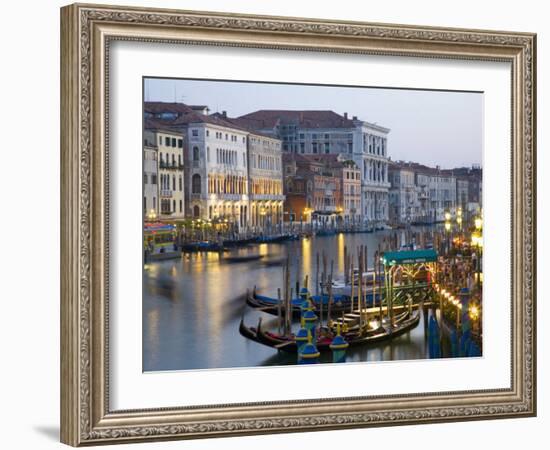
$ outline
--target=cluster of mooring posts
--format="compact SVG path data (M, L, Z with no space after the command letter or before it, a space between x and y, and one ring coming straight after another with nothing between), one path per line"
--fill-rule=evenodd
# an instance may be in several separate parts
M405 229L400 236L396 233L386 236L376 250L370 255L372 263L369 268L369 254L366 246L360 246L353 251L344 246L344 272L335 278L333 260L329 261L325 253L317 254L314 292L309 288L310 278L306 273L301 284L299 273L294 277L295 285L291 284L290 257L284 262L282 288L277 289L277 298L260 295L255 289L247 291L246 300L250 307L277 316L277 330L270 330L263 326L261 316L256 327L244 325L244 314L240 324L240 333L247 338L280 351L296 353L297 364L318 363L321 352L331 352L333 363L345 362L348 348L391 339L415 328L423 314L429 357L434 358L445 356L481 356L480 326L481 272L476 267L472 249L466 243L465 234L453 237L444 232L434 231L414 232ZM450 341L450 355L444 355L441 348L446 335ZM293 330L293 319L299 319L299 330Z

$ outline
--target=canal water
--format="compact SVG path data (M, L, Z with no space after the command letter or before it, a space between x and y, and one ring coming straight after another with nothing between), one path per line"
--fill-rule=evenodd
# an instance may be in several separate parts
M245 304L245 291L256 286L258 293L276 297L278 288L283 284L283 260L290 254L292 287L299 276L302 285L306 273L312 281L315 277L317 253L325 252L329 261L333 259L335 279L342 277L344 270L344 247L354 251L361 245L367 245L368 261L372 263L373 253L388 231L380 231L372 233L350 234L307 238L279 244L263 244L234 249L221 255L213 252L207 253L183 254L181 258L154 262L145 265L143 283L143 370L148 371L265 366L295 364L296 356L275 350L244 338L239 332L239 324L243 313L246 325L257 325L259 315L263 314L263 326L277 328L277 317L253 310ZM390 341L348 350L347 362L423 359L428 357L428 346L424 331L424 317L419 325L409 332ZM224 261L224 257L252 255L263 254L261 260L233 263ZM321 355L321 362L331 362L329 353ZM295 324L296 331L300 324Z

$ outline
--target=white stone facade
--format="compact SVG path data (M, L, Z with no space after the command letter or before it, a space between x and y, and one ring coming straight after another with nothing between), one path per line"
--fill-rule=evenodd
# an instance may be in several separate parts
M159 216L159 204L158 200L159 196L158 187L158 147L155 145L148 145L144 145L143 166L143 174L144 178L143 183L143 211L144 217L153 219Z
M250 227L270 230L282 223L283 217L283 203L285 198L283 192L282 160L281 141L264 135L250 133L248 137L248 163L250 214Z
M203 122L201 123L190 123L187 130L188 142L188 159L187 164L189 168L188 190L189 194L189 215L195 219L212 220L225 220L230 224L238 229L248 226L249 209L248 204L248 183L247 132L239 130Z
M395 167L390 166L389 177L391 183L391 187L389 191L389 219L392 224L408 224L415 223L421 220L421 211L419 199L419 190L416 185L415 180L415 174L414 170L397 166Z
M143 202L149 204L148 196L152 196L151 201L159 219L182 219L185 215L184 187L183 152L184 136L180 133L168 130L146 130L144 135L147 143L156 145L156 157L157 169L156 178L157 200L153 195L154 186L153 179L154 175L146 173L152 170L152 162L147 159L147 155L155 157L150 150L144 155L144 183L147 176L144 192L148 192Z

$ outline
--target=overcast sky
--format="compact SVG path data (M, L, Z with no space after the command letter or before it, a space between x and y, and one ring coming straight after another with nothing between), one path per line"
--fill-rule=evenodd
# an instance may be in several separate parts
M483 127L482 118L483 93L450 92L352 87L312 86L219 81L146 79L144 93L146 101L178 101L189 104L208 105L211 113L225 110L229 116L235 117L260 109L309 109L332 110L340 114L347 112L350 118L355 115L362 120L378 124L391 129L388 139L388 155L394 160L409 160L433 166L439 165L443 168L448 168L481 164Z

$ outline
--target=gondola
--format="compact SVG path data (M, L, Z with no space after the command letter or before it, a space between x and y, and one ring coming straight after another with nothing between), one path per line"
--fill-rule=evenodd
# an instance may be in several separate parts
M263 258L263 255L255 254L251 255L243 255L227 256L223 258L223 261L229 263L235 263L244 262L257 261Z
M262 310L264 312L274 315L278 315L278 299L272 297L260 295L254 290L246 295L246 302L250 307ZM351 299L349 295L334 294L333 297L333 302L330 307L333 314L338 315L349 312L351 305ZM313 309L317 314L320 310L320 301L323 300L323 311L328 312L328 302L329 296L325 293L322 297L318 295L311 296ZM291 300L293 316L299 318L301 311L301 306L304 300L300 296ZM373 300L374 295L372 291L366 294L367 301L365 307L377 306L380 296L379 292L376 293L376 303ZM284 304L281 304L281 309L284 314L285 309ZM357 296L355 296L354 304L358 304Z
M417 310L412 315L407 313L405 318L401 318L392 329L388 326L380 326L375 329L368 330L367 333L360 334L356 332L350 332L343 334L350 347L371 344L397 337L409 331L418 325L420 318L420 314ZM244 318L242 318L240 323L239 330L243 336L258 343L283 351L290 353L297 353L297 346L294 337L283 336L263 330L261 325L262 321L260 317L257 327L247 327L244 323ZM331 338L323 336L317 340L316 345L319 352L326 352L330 351Z

